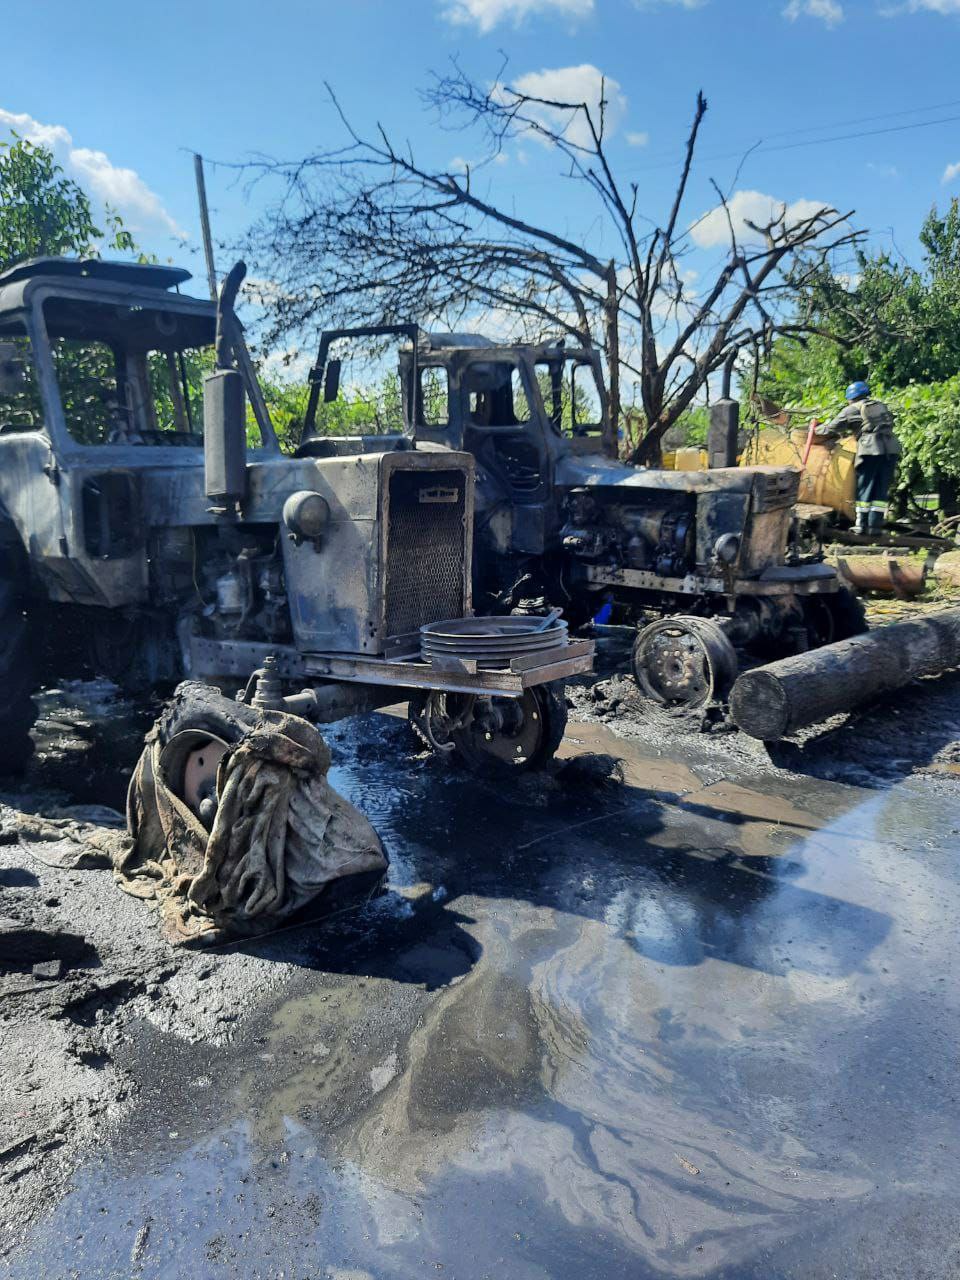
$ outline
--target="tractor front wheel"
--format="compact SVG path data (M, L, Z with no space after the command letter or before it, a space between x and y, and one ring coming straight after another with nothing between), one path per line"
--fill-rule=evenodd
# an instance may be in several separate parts
M446 694L437 692L421 694L410 704L410 719L419 736L438 753L447 754L473 772L491 774L540 768L552 758L562 741L567 722L567 711L563 681L528 688L519 698L481 696L470 694Z

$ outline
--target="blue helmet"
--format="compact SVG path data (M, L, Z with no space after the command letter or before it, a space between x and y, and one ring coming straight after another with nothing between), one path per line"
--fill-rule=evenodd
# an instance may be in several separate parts
M847 388L845 394L846 401L854 401L860 399L869 395L869 385L864 381L853 381Z

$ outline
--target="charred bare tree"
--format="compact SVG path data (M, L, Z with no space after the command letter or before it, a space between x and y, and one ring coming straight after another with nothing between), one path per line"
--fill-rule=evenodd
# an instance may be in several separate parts
M330 91L348 136L345 146L289 163L262 159L254 168L284 181L282 198L252 230L249 247L270 284L268 341L275 343L322 321L386 323L442 317L448 324L485 308L516 317L518 336L560 336L603 351L608 368L609 400L606 445L615 452L626 378L636 384L642 411L642 436L630 448L633 462L659 462L662 437L709 384L712 375L743 352L760 356L777 334L805 335L815 328L796 313L797 295L842 247L860 240L846 215L824 205L796 216L783 206L763 222L736 222L725 194L714 183L720 213L730 234L723 263L696 289L687 280L682 263L694 245L696 226L685 214L689 183L707 102L699 93L674 198L664 223L653 227L641 213L638 183L617 179L609 154L605 88L596 103L555 101L497 83L490 89L481 88L455 65L424 94L443 120L482 133L487 165L511 142L532 135L553 148L566 178L585 184L595 196L618 247L615 257L522 217L496 200L477 181L478 166L457 173L422 166L408 147L397 147L383 126L369 139L356 132Z

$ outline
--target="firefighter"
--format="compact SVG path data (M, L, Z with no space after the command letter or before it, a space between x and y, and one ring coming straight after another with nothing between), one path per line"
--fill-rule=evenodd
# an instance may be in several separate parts
M880 531L885 521L888 494L901 448L894 430L894 418L888 407L881 401L871 398L868 383L856 380L847 387L845 394L848 404L828 423L816 426L815 435L832 446L841 438L853 434L857 441L855 466L856 488L856 528L861 533Z

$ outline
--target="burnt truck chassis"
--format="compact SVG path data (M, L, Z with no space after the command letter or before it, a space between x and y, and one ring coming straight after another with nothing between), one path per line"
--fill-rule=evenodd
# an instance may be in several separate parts
M357 447L384 448L390 436L331 438L311 433L319 397L336 397L340 363L329 356L337 340L393 335L404 340L399 359L405 435L394 446L469 452L477 462L477 529L474 588L481 609L541 612L559 604L574 628L588 623L607 602L619 620L639 627L632 654L632 671L643 690L659 702L695 709L726 695L738 671L738 648L773 657L841 639L863 629L862 610L823 559L821 547L800 546L793 516L800 476L791 468L721 468L699 473L629 467L602 454L607 403L598 353L557 343L496 345L474 335L424 334L411 324L327 331L321 340L305 427L304 447L324 454ZM447 421L426 420L423 381L439 369L447 381ZM577 377L591 379L598 407L593 420L578 421Z
M6 342L0 385L22 407L19 419L0 423L0 767L18 767L29 752L30 697L40 677L38 651L45 636L58 657L76 639L89 665L129 687L190 676L245 689L237 696L264 710L284 708L321 722L409 699L432 746L476 764L538 765L557 747L565 719L562 680L592 667L592 644L563 642L546 654L519 656L493 671L452 655L443 662L421 660L418 631L424 624L471 615L475 461L461 452L365 451L328 458L281 453L232 305L243 269L227 277L219 306L170 291L189 277L177 268L40 259L0 274L0 343ZM95 341L109 354L109 413L99 442L84 441L62 376L70 344ZM185 375L185 356L215 341L217 369L204 380L202 434ZM166 369L176 430L162 430L156 381ZM247 397L259 432L259 445L247 447ZM30 356L30 393L18 359Z

